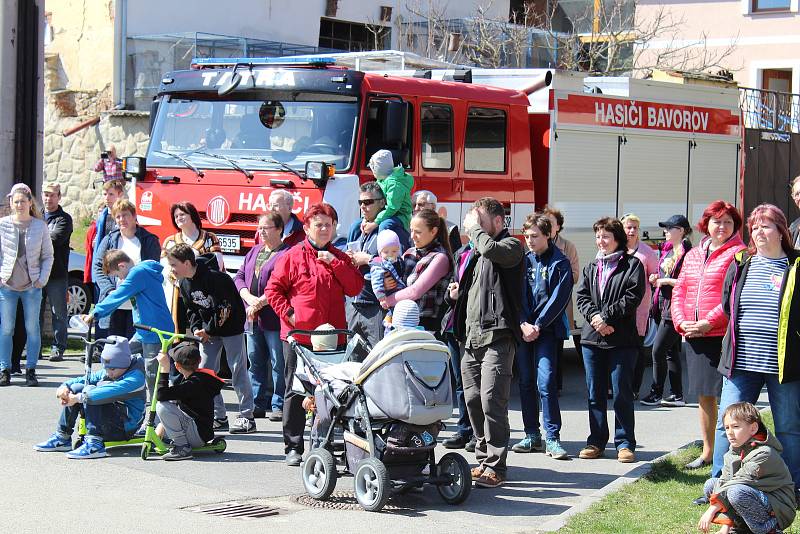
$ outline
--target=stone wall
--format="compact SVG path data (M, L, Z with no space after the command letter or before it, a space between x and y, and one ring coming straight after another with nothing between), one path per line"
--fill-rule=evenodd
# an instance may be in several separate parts
M102 174L92 171L102 152L114 144L120 157L145 154L149 137L149 112L112 110L110 84L100 90L71 90L64 87L63 69L58 55L48 55L45 62L45 105L44 128L44 181L54 181L61 184L63 198L62 205L77 222L95 214L102 197ZM62 132L83 122L98 117L98 123L66 137Z

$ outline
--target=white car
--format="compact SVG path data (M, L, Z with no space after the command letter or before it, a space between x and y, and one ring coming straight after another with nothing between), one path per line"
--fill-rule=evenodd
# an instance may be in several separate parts
M93 287L84 283L84 277L85 255L74 251L70 250L68 265L68 301L67 308L69 317L78 314L88 314L92 304Z

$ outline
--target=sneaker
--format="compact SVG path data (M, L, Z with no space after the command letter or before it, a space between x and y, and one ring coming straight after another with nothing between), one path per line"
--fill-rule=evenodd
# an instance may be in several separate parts
M301 465L302 459L302 455L298 451L291 449L286 454L285 461L288 466L296 467Z
M641 405L653 406L662 405L662 395L656 392L651 390L651 392L646 396L639 401Z
M503 485L505 481L505 477L496 473L492 470L484 470L481 476L474 482L477 487L488 488L495 488L499 487Z
M230 434L244 434L256 432L256 422L254 418L237 417L234 422L230 427Z
M163 459L166 461L178 461L191 459L193 458L192 451L191 447L187 446L181 446L173 445L170 450L170 451L163 455Z
M67 452L72 450L72 444L71 437L64 437L57 433L54 433L48 440L34 445L34 450L41 452Z
M145 424L138 429L137 430L133 435L134 438L144 438L146 435L147 425Z
M216 433L216 431L226 431L229 429L229 425L228 418L224 417L225 418L215 418L213 422L213 429Z
M636 461L634 452L628 448L622 448L618 450L618 461L621 463L632 463Z
M28 387L38 387L39 383L35 373L35 369L27 369L26 374L25 385Z
M10 370L6 369L5 369L1 371L0 372L0 386L9 386L10 384L10 379L11 375Z
M602 457L604 453L603 450L596 446L592 445L588 445L579 452L579 458L584 459L596 459Z
M49 361L52 362L59 362L63 361L64 357L63 358L63 353L57 350L53 350L55 351L51 351L51 353L49 357Z
M519 453L524 453L537 452L542 450L542 440L540 434L536 433L537 434L527 434L526 437L519 441L519 442L512 446L512 451Z
M269 420L273 422L278 422L282 421L283 417L283 413L281 409L273 409L269 416Z
M84 459L103 458L107 456L106 450L103 441L92 439L91 440L87 439L80 447L67 453L67 457L71 459Z
M545 453L546 455L558 460L565 460L569 458L569 456L565 449L562 446L559 439L547 439L545 446Z
M485 468L481 465L478 466L471 469L471 475L472 481L477 481L483 474Z
M466 436L458 434L444 440L442 443L443 446L448 449L461 449L465 448L467 444L471 441L471 437Z
M661 400L661 406L674 407L682 407L687 405L682 395L671 395Z
M473 435L469 442L466 444L464 448L466 452L474 453L476 448L477 442L477 438Z

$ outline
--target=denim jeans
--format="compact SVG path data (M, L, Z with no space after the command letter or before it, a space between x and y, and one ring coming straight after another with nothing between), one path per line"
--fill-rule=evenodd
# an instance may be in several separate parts
M68 320L67 313L67 278L50 278L43 290L49 304L54 335L53 343L51 349L53 353L57 352L61 354L66 350Z
M776 530L779 526L773 510L765 493L753 487L741 483L730 487L726 492L726 496L733 510L729 510L725 513L736 522L746 524L749 530L755 534L767 534ZM710 497L718 478L711 478L704 483L704 493L706 497Z
M247 361L244 349L244 337L240 334L226 337L213 336L206 342L200 344L201 362L200 366L218 372L220 359L223 348L225 349L226 358L232 375L232 384L239 401L239 413L240 417L252 418L254 405L252 387L247 370ZM215 418L221 419L226 417L226 409L221 393L214 398L214 406Z
M723 377L723 385L719 407L713 459L712 476L716 477L720 476L723 464L723 458L729 447L723 424L723 415L726 408L732 404L745 401L755 404L763 387L767 387L769 402L774 420L776 436L783 446L782 457L790 471L796 488L800 486L800 381L778 383L778 375L772 374L734 370L730 378Z
M613 391L613 407L615 415L615 427L614 444L617 449L626 448L635 450L633 390L632 389L634 361L638 356L638 347L620 347L605 349L590 345L582 345L582 352L587 381L590 435L587 440L587 445L593 445L605 450L609 437L609 429L607 419L608 376L610 371Z
M249 374L253 392L255 407L265 411L274 410L282 410L285 387L284 378L284 366L283 349L279 331L262 330L258 325L253 325L251 333L247 333L247 353L250 364Z
M540 406L547 439L560 439L560 430L562 425L557 388L557 368L559 363L557 359L557 346L558 342L552 333L544 331L539 336L534 342L521 342L517 352L517 361L519 372L519 380L520 400L525 434L538 434L540 429L539 420Z
M462 348L452 332L446 333L446 342L450 352L451 358L451 371L454 378L455 385L454 390L454 397L456 401L459 412L459 416L457 424L457 435L470 439L473 435L473 430L469 418L464 397L464 393L461 374L461 360Z
M38 288L32 288L22 291L16 291L2 285L0 289L0 370L11 369L11 359L12 341L16 319L17 304L20 300L23 306L25 327L27 338L26 346L27 350L26 370L35 369L39 358L41 346L40 327L40 312L42 296L42 290Z
M132 432L126 432L124 427L127 416L127 408L122 402L94 405L84 405L85 420L87 436L104 441L117 441L126 440L132 438ZM72 406L65 406L62 410L58 425L58 433L65 438L71 436L80 411L80 405L76 404Z
M386 230L386 229L393 230L398 237L403 251L411 246L409 230L406 226L404 226L398 217L390 217L379 224L379 231Z

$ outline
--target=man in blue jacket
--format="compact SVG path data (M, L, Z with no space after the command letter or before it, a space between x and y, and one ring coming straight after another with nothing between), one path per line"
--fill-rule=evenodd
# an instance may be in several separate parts
M112 249L119 249L126 253L134 265L146 260L160 260L161 250L160 244L156 236L137 224L135 206L126 199L120 199L115 202L111 212L118 228L102 239L94 254L92 270L93 278L99 289L98 303L107 297L117 286L119 281L114 275L103 270L105 252ZM131 306L124 302L109 320L100 321L100 328L107 328L110 334L123 336L129 338L133 335L133 322L131 316Z
M517 360L520 376L519 385L525 437L511 448L516 453L527 453L543 449L539 423L539 407L540 403L546 435L545 453L555 459L569 459L560 442L561 418L557 387L557 342L568 337L569 331L565 310L571 297L573 281L569 260L551 241L551 222L547 216L540 214L531 214L523 225L523 233L529 250L525 258L525 286L520 323L523 339L517 351Z
M67 452L68 458L75 459L101 458L107 456L104 442L130 439L142 423L144 417L145 397L145 379L143 359L139 356L132 356L128 342L125 338L111 335L101 354L103 369L91 373L88 377L82 376L64 382L55 393L63 407L57 430L49 439L34 446L35 450L43 452ZM81 405L83 405L87 433L82 446L73 451L71 438Z
M174 331L174 323L168 307L162 286L163 280L163 266L157 261L147 260L135 265L129 256L121 250L109 250L104 253L103 270L107 276L112 276L121 281L118 287L95 306L91 314L81 317L88 325L94 317L100 318L107 317L125 303L130 302L132 306L133 322L142 324L170 332ZM159 336L149 331L137 330L131 339L141 341L146 373L148 389L152 394L158 365L156 358L161 346Z

